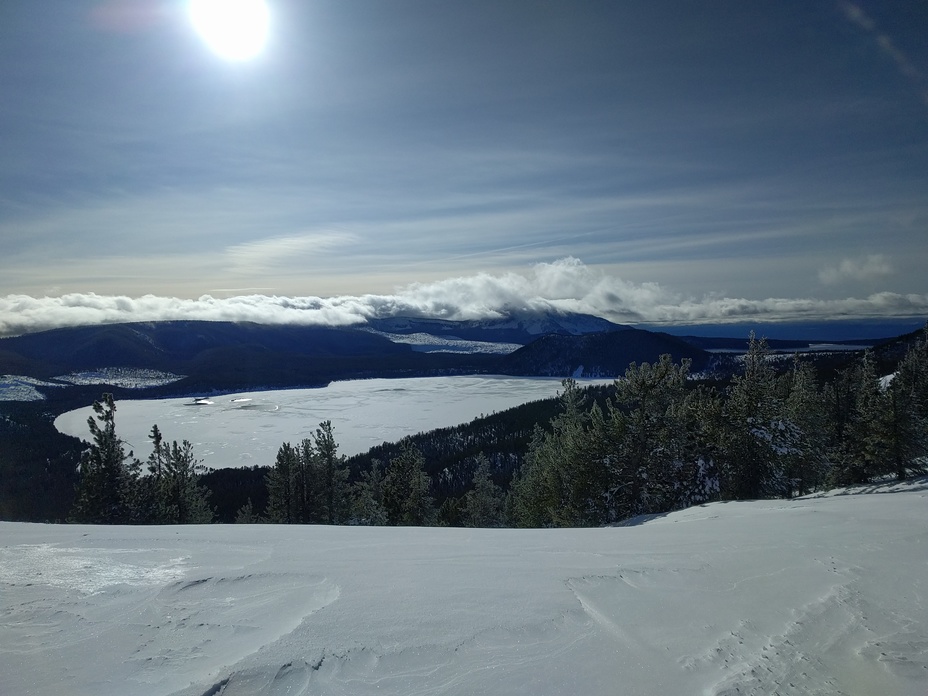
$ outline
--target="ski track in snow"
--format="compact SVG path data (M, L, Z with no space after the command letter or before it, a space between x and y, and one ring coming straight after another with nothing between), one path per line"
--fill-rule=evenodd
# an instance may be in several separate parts
M885 494L705 505L651 519L634 527L575 530L494 530L245 526L104 528L0 523L0 670L3 696L51 695L234 696L550 694L630 694L924 696L928 680L928 575L925 481Z

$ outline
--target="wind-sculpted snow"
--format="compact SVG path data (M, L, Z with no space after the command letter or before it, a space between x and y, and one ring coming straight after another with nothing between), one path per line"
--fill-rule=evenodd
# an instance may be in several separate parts
M884 495L861 494L774 501L710 504L616 528L569 530L492 530L278 526L220 526L161 528L56 527L7 523L0 525L0 666L4 694L216 696L483 694L709 694L885 694L923 696L928 679L928 527L924 524L928 493L925 481L884 487Z

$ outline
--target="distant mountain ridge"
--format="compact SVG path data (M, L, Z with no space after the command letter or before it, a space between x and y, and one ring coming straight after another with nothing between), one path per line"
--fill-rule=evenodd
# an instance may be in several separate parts
M486 372L497 372L500 356L474 350L470 352L422 352L408 342L390 340L390 336L432 335L440 338L522 346L544 335L581 336L590 331L624 332L630 329L590 316L558 314L517 317L497 320L457 322L410 318L383 319L356 326L332 327L221 322L185 321L153 322L65 328L0 339L0 374L23 375L39 379L51 379L76 372L106 368L135 368L141 370L158 370L184 376L183 380L148 393L172 391L205 392L267 387L274 388L324 384L334 379Z
M655 362L661 354L669 354L676 363L684 359L692 360L692 371L704 370L711 363L712 357L708 352L681 339L667 334L631 328L625 330L572 336L549 334L500 359L500 370L503 374L524 375L612 378L623 375L630 363Z
M629 328L592 315L576 314L536 314L524 313L497 319L469 320L458 321L403 317L394 317L368 320L368 326L383 333L402 334L427 333L432 335L466 340L526 344L546 334L576 335L625 330Z
M340 327L192 321L149 322L64 328L0 339L0 373L49 380L76 373L114 368L161 371L184 377L170 384L146 387L146 396L313 386L344 379L490 373L520 376L576 376L609 378L623 375L629 363L655 362L665 352L675 360L690 359L693 372L719 368L719 358L710 351L747 346L747 339L682 337L620 325L589 315L561 313L532 314L527 312L497 319L462 321L402 317L374 319L364 324ZM802 350L807 341L772 341L781 350ZM832 352L815 359L840 365L847 358ZM84 380L82 384L107 384L105 374L98 383Z

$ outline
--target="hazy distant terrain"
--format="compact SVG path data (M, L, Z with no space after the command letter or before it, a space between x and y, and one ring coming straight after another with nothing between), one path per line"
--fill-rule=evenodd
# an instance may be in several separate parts
M632 329L585 315L541 315L521 319L461 322L395 318L352 327L285 326L222 322L163 322L63 328L0 340L0 371L7 396L67 398L61 387L93 384L128 389L145 389L145 396L189 394L257 389L317 386L339 379L424 376L479 373L566 377L579 371L591 376L616 377L632 361L653 360L662 353L694 359L700 366L709 362L709 354L669 335ZM140 376L133 385L125 379L130 370ZM555 346L544 340L551 336L561 337ZM163 375L161 383L152 382L151 375ZM586 337L596 335L595 344Z

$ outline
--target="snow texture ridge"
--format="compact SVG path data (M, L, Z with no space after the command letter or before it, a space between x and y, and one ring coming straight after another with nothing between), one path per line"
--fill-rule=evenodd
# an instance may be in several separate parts
M705 505L619 527L596 529L504 530L324 527L271 525L111 528L0 523L0 667L5 695L281 696L399 694L703 694L718 696L754 694L925 695L928 678L928 529L925 524L928 483L923 479L855 494Z

